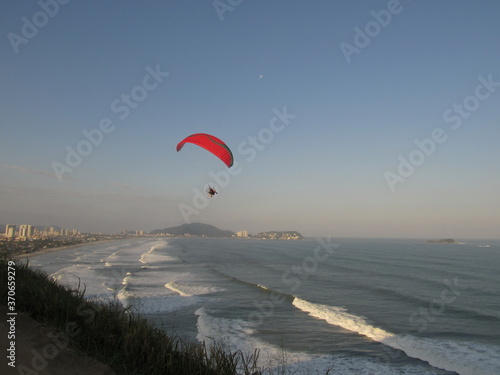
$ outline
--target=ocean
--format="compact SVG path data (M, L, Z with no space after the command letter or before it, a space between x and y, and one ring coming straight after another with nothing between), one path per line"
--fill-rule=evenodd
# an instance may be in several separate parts
M289 374L325 374L329 368L332 374L437 374L488 375L500 374L500 241L467 241L460 245L431 244L402 239L346 239L328 238L297 241L187 238L170 239L156 238L136 238L89 245L31 256L29 264L42 269L60 282L73 287L85 285L87 298L117 299L124 305L148 318L154 325L186 340L223 343L228 349L251 353L260 348L259 364Z

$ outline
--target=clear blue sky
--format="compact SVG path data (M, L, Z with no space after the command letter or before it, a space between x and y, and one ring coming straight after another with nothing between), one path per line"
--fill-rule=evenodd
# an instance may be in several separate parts
M0 223L54 225L89 231L151 230L185 223L179 206L187 208L190 222L202 222L237 231L297 230L308 236L500 238L500 21L499 1L295 1L117 1L4 1L0 4L0 114ZM187 135L199 132L210 133L224 140L231 147L238 166L228 170L217 158L190 144L177 154L174 146ZM208 204L200 199L193 205L194 189L202 191L214 174L233 171L233 177ZM273 130L269 126L276 112L286 113L285 124L278 119ZM81 154L67 160L68 149ZM92 145L83 132L95 135ZM426 149L419 148L414 140L423 141ZM249 137L257 137L257 145L249 143Z

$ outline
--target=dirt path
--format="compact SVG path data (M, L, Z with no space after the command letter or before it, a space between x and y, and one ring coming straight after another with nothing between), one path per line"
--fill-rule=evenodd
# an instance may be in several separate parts
M66 336L37 322L25 313L18 313L15 317L15 368L8 365L10 361L9 357L10 340L8 336L10 325L8 321L11 317L7 315L7 310L6 306L0 306L0 345L1 350L0 369L0 374L5 375L15 374L32 375L117 375L114 371L107 366L84 354L68 347Z

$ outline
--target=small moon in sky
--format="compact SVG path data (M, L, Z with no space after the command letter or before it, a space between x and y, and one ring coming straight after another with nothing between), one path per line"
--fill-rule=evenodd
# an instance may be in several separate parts
M261 79L264 77L262 74L261 75L260 74L258 78Z

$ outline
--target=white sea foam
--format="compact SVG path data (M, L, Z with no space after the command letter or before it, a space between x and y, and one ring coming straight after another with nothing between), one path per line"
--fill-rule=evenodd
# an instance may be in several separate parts
M118 292L117 297L121 304L126 308L130 306L131 304L131 299L132 299L134 295L129 291L125 288L123 288Z
M59 283L73 289L81 288L79 290L85 290L85 296L88 298L112 299L114 290L107 285L108 278L96 274L93 268L87 265L77 264L63 268L51 275L51 277Z
M272 290L266 286L261 284L257 284L258 287L264 290Z
M118 250L114 252L109 256L107 257L110 258L117 257L122 250Z
M151 267L148 268L152 268L155 264L166 262L173 263L180 263L180 262L179 258L167 255L160 254L144 253L146 254L142 254L141 258L138 260L143 264Z
M39 266L52 267L53 259L57 254L57 263L65 266L52 273L52 277L61 283L71 288L85 288L85 294L86 298L109 299L118 298L123 305L127 306L138 301L142 293L140 289L141 284L152 290L147 292L145 298L152 302L145 303L145 305L153 305L152 310L163 311L162 303L157 303L153 301L156 297L166 296L164 283L175 280L162 274L151 273L147 276L131 270L137 270L138 263L138 256L149 252L147 261L152 263L173 260L161 254L154 253L168 245L164 240L147 241L136 243L135 241L123 242L118 245L103 247L98 244L91 246L87 249L70 252L48 253L43 257L38 257ZM169 297L178 297L173 292ZM180 303L174 303L170 305L179 306ZM182 304L187 304L183 300Z
M200 286L192 285L187 285L187 284L174 281L165 284L165 287L173 291L178 293L180 295L185 297L198 296L209 294L217 292L224 290L223 289L215 287Z
M299 309L308 313L317 318L325 320L330 324L339 326L348 330L353 331L368 337L373 340L381 342L394 336L394 335L382 329L374 327L367 323L365 319L361 317L348 313L346 309L341 307L330 306L317 304L306 301L296 297L293 301L293 305Z
M194 313L198 316L197 325L198 330L197 339L208 344L219 343L228 351L235 352L239 350L247 354L253 353L255 349L260 350L258 366L267 370L264 374L278 373L285 374L307 375L311 374L324 375L328 369L332 369L332 373L347 375L409 375L436 374L432 370L423 372L422 367L412 366L392 366L374 361L366 358L358 358L342 355L313 355L306 353L289 351L284 348L265 342L255 337L255 327L250 323L240 319L229 319L210 315L203 306Z
M292 305L316 318L322 319L329 323L357 333L396 349L404 351L408 356L426 361L435 367L457 372L462 375L483 375L498 373L500 366L500 347L489 346L484 344L424 338L407 335L397 335L373 326L362 317L351 314L344 308L312 303L295 297Z
M210 289L195 286L191 287L186 283L195 281L196 276L191 273L185 273L157 271L153 269L142 269L132 274L128 273L121 284L125 285L118 295L118 297L124 306L133 306L139 313L146 314L154 314L170 312L178 310L201 303L207 299L200 295L209 293Z
M328 355L312 354L283 350L260 339L259 328L232 317L233 310L227 309L220 311L221 317L212 316L208 306L211 299L220 298L220 307L226 306L226 294L209 295L220 291L209 287L213 281L230 289L227 298L234 296L233 292L248 286L235 285L230 277L221 279L219 274L212 274L196 263L188 264L168 253L165 240L135 239L116 242L114 248L96 244L65 251L33 255L32 264L52 273L55 278L74 288L81 279L81 286L85 285L87 296L118 297L124 305L136 307L141 314L160 314L186 308L190 312L198 308L197 325L199 338L211 341L225 337L232 348L250 353L256 348L261 348L261 365L281 363L279 359L285 354L287 373L306 374L324 374L329 367L335 374L380 374L415 375L444 373L436 367L451 369L461 374L500 374L500 347L480 343L481 338L479 329L476 343L472 334L469 342L431 338L393 334L389 328L384 329L365 318L340 307L320 305L297 299L292 302L296 307L310 315L387 345L385 349L390 353L394 347L405 351L409 356L422 359L417 361L403 359L379 363L349 346L346 351L354 350L354 354L336 354ZM256 273L261 291L273 293L274 289L265 285L277 285L251 266L244 265L246 273ZM480 315L490 314L494 318L499 315L494 310L495 304L478 305ZM312 292L303 282L301 290L306 299L321 295L322 290ZM214 248L220 258L221 268L225 263L223 250ZM303 319L311 319L299 313L296 324ZM450 327L450 331L456 332L455 337L470 337L461 335ZM472 277L477 274L471 272L463 277ZM395 325L398 333L405 328ZM429 326L428 335L436 334ZM468 308L458 304L454 307L463 309ZM472 320L472 324L488 324ZM314 332L303 333L310 338ZM310 279L311 287L315 287L314 280ZM285 257L282 262L294 261ZM254 293L249 293L249 299L254 298ZM310 351L317 351L312 344ZM364 306L370 312L370 304ZM232 269L233 274L241 271ZM202 303L205 309L198 309ZM282 373L275 368L274 373Z
M146 291L142 291L138 293L131 292L128 288L124 288L120 292L118 296L124 306L133 306L140 314L156 314L176 311L202 302L202 297L191 296L187 297L181 296L176 293L170 293L164 288L150 288Z
M178 257L170 256L165 254L157 253L157 250L166 248L167 244L163 241L158 241L151 246L147 252L142 253L139 262L143 264L149 268L155 268L157 264L165 262L173 263L180 263L180 259Z
M126 275L126 276L122 281L122 285L128 286L126 285L128 285L131 278L133 276L131 272L127 272Z
M251 353L254 349L258 349L263 346L258 340L250 336L254 331L254 325L241 319L230 319L219 317L214 317L207 313L205 307L201 307L194 313L198 316L197 323L198 332L197 339L201 342L223 344L226 349L233 352L241 349L244 353Z
M184 309L198 304L202 301L197 297L191 297L187 298L176 295L152 295L150 296L144 295L136 300L133 300L134 308L135 306L140 314L155 314L168 313Z
M193 295L191 294L186 292L181 289L179 284L176 283L172 281L166 284L165 285L166 288L178 293L181 296L186 297L190 297Z

